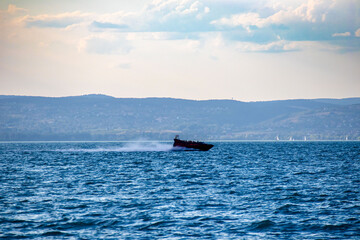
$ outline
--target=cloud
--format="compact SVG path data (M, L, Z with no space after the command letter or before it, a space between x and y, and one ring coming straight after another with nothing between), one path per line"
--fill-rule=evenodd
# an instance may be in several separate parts
M360 28L355 31L355 35L356 37L360 37Z
M233 15L229 18L225 17L218 20L215 20L210 23L221 27L223 26L232 28L240 26L250 31L249 27L252 26L262 27L266 21L266 19L262 19L258 13L251 12L249 13L245 13Z
M127 54L131 51L132 47L127 39L122 35L117 35L105 33L103 33L99 34L91 35L79 41L78 48L79 51L85 51L89 53L102 54Z
M9 4L7 9L5 10L1 10L0 8L0 27L5 27L6 23L7 25L11 25L15 22L14 20L16 17L23 16L28 12L27 10L23 8L19 8L16 6L12 4Z
M346 32L342 33L335 33L331 35L334 37L346 37L351 36L351 33L349 32Z
M28 27L50 28L66 28L66 27L86 21L94 17L94 14L86 13L84 13L77 11L73 12L65 13L53 15L46 14L34 16L30 16L28 15L22 18L21 21Z
M27 10L23 8L19 8L15 6L17 5L9 4L8 6L7 13L12 14L22 14L27 13Z
M93 21L91 25L91 26L95 28L110 29L124 29L128 28L128 26L124 24L118 24L109 22L105 22Z
M120 64L116 67L123 69L131 69L131 64L129 63L123 63L121 64Z
M119 11L112 13L102 14L79 12L80 11L57 14L46 14L34 16L26 15L21 20L26 27L71 29L77 26L87 26L87 30L91 33L143 33L144 39L176 40L181 39L198 39L205 36L203 33L217 32L230 42L247 42L280 49L285 49L278 46L279 41L326 41L337 45L348 46L344 37L351 38L351 33L358 37L360 36L359 6L356 0L320 0L296 1L262 0L258 1L244 0L235 1L229 0L220 1L210 0L155 0L138 12L125 12ZM90 46L93 41L95 46L102 42L110 41L110 46L115 40L105 40L101 37L97 39L90 35L87 40L82 39ZM17 12L22 10L13 5L9 5L8 12ZM108 49L104 47L105 52L113 52ZM338 41L341 36L344 41ZM92 47L84 49L98 49Z
M333 37L346 36L350 36L350 32L354 32L360 25L360 19L357 17L359 9L355 0L334 0L330 1L324 0L310 0L296 7L281 8L277 9L273 8L272 14L262 16L257 12L249 12L236 14L211 21L212 25L216 26L219 30L224 32L234 40L240 41L261 42L274 42L276 38L289 41L334 41ZM339 45L339 42L334 43Z
M237 50L244 52L257 52L272 53L276 53L289 52L298 51L301 49L299 45L294 42L285 41L283 40L278 40L280 41L276 41L266 44L260 44L248 42L246 43L238 43L237 46Z
M167 32L200 32L214 30L212 26L208 24L207 16L211 13L211 9L204 4L203 2L191 0L164 0L160 1L155 1L148 5L139 15L138 20L143 23L138 25L140 31Z

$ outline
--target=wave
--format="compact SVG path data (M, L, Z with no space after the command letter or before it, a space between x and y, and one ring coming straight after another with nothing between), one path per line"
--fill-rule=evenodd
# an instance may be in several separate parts
M75 149L77 148L63 149L58 150L56 151L69 152L161 152L170 151L174 150L172 144L167 143L155 142L144 142L138 141L140 142L129 142L127 143L123 146L101 147L93 148L87 148Z
M115 150L120 151L126 152L143 151L171 151L173 147L172 144L167 143L155 142L130 142L132 143L128 143L124 146L117 149Z
M252 223L249 227L251 230L265 230L270 228L276 225L275 224L275 223L270 220L264 220L262 221L257 221Z

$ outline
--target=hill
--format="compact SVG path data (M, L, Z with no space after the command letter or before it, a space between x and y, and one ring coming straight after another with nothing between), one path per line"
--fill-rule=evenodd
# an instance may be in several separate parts
M180 134L182 138L207 140L211 139L222 140L274 140L278 138L284 140L291 138L298 140L306 139L311 140L323 140L360 139L360 98L333 99L293 100L258 102L243 102L231 100L207 100L201 101L167 98L116 98L104 95L85 95L81 96L55 98L47 97L17 96L0 96L0 140L4 141L19 140L127 140L140 139L171 140L175 134Z

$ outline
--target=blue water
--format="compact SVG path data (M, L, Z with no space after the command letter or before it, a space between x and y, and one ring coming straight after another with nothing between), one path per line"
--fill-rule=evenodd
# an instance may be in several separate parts
M0 143L0 238L11 239L23 238L32 239L360 239L360 142L251 142L215 143L215 147L208 152L188 151L170 151L172 143L132 143L110 142L86 143Z

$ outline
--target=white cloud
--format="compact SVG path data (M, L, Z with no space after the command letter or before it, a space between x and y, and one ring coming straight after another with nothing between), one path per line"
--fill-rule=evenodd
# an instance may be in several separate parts
M131 64L129 63L121 63L123 64L119 64L118 67L122 69L130 69L131 68Z
M242 26L247 29L248 29L250 25L261 27L266 23L266 19L260 18L259 14L258 13L250 12L251 13L247 13L234 15L229 18L220 18L222 19L212 21L211 24L215 25L224 26L228 26L233 27Z
M94 34L80 40L78 44L78 50L81 52L85 51L89 53L104 54L128 54L132 48L128 40L122 35L117 35L105 33L99 34Z
M27 10L22 8L18 8L18 7L12 4L9 4L7 9L5 10L1 10L0 8L0 28L4 29L5 28L11 28L14 26L12 25L17 25L18 22L16 18L20 16L25 16L23 15L27 14Z
M259 10L236 14L211 21L211 24L218 28L218 30L228 34L232 38L238 41L257 42L275 42L277 37L289 41L335 41L334 37L344 36L351 36L350 32L353 32L360 27L360 18L359 20L356 6L358 6L355 0L310 0L297 6L287 6L271 5L272 9L271 14L266 15L261 15ZM346 48L349 45L345 42L337 41L333 44L339 44Z
M207 35L200 35L204 32L218 32L229 41L242 42L251 42L264 46L273 43L274 49L280 40L289 41L329 41L346 46L346 42L340 42L338 37L345 37L352 33L359 37L360 22L356 10L356 0L330 0L286 1L271 0L256 2L248 0L237 1L189 0L155 0L139 12L128 12L118 11L111 13L103 14L75 11L56 14L27 15L17 19L27 27L63 29L69 31L87 31L88 37L82 35L80 49L99 49L91 52L101 52L99 47L83 47L92 45L109 44L101 49L108 53L117 53L120 48L116 51L109 51L116 46L111 47L116 40L107 40L102 37L93 37L98 33L108 33L114 37L122 35L117 33L135 33L136 38L143 36L143 40L155 39L162 40L172 40L185 39L198 40ZM7 13L21 12L24 14L25 9L18 8L14 5L9 5ZM124 44L122 36L118 41Z
M27 10L23 8L19 8L15 5L11 4L8 5L7 13L12 14L23 14L28 12Z
M360 37L360 28L355 31L355 35L356 37Z
M346 37L351 36L351 33L349 32L346 32L342 33L335 33L331 35L334 37Z
M274 13L269 16L261 17L258 12L249 12L245 13L235 14L230 17L225 17L218 20L211 21L211 24L222 26L222 25L235 27L238 26L248 27L248 26L252 25L256 26L260 28L274 24L306 23L318 23L329 22L333 20L328 19L328 15L330 14L334 15L335 14L345 15L349 14L354 17L355 13L351 11L351 6L355 5L355 0L334 0L330 1L326 0L308 0L308 1L295 8L291 7L284 7L280 9L273 9ZM348 7L347 12L340 13L340 11L344 10L344 7L336 8L337 4L336 3L341 1L346 2ZM342 19L337 19L340 23Z
M69 12L53 15L46 14L34 16L31 16L27 15L22 18L21 21L27 25L25 26L32 27L38 27L59 28L65 28L74 24L77 24L83 22L88 21L94 17L96 15L89 13L83 13L79 11L74 11L76 12Z
M282 52L297 51L301 49L299 45L294 42L284 41L285 40L280 40L278 41L273 42L266 44L260 44L248 42L246 43L238 43L236 48L240 51L245 52L266 52L277 53Z

